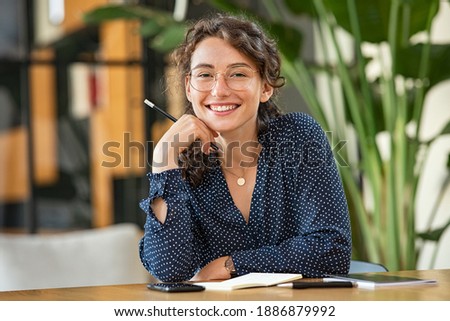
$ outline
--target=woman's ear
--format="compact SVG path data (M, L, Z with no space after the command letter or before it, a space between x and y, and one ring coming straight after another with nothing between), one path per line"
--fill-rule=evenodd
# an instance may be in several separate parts
M265 103L266 102L270 99L273 94L274 90L272 86L271 86L266 82L264 82L261 94L260 101L261 103Z
M189 102L193 102L191 100L191 88L189 84L189 79L187 75L185 78L185 91L186 97Z

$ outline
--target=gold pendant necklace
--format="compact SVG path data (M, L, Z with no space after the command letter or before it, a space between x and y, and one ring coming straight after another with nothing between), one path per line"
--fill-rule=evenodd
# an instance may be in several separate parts
M245 174L246 176L246 170L250 167L241 167L244 171L242 175L237 175L231 171L230 171L225 165L221 167L226 171L237 178L236 183L237 185L241 187L245 185L246 183ZM260 147L259 142L258 142L256 137L251 141L256 143L257 144L253 147L257 148L258 155L259 155ZM255 161L256 159L252 160Z
M238 185L241 186L245 185L246 181L244 177L238 177L237 182Z
M245 169L243 175L241 176L239 176L235 174L229 170L224 167L222 167L223 169L232 175L236 177L237 177L237 178L236 182L238 186L242 186L241 187L245 185L246 181L244 175L245 177Z

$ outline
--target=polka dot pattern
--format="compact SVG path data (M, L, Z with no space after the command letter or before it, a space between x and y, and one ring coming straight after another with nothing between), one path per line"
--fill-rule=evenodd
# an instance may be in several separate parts
M152 275L163 281L177 281L188 280L201 268L218 257L232 255L238 275L253 272L270 272L301 273L306 277L321 277L327 274L344 274L348 272L351 254L351 234L347 205L341 182L329 144L323 131L313 118L303 113L290 113L272 120L266 134L258 136L262 149L258 162L256 182L252 198L248 224L233 202L220 166L208 171L201 186L194 188L181 179L181 170L176 169L149 175L150 185L149 197L141 201L140 206L147 214L144 236L139 245L140 256L144 266ZM149 205L156 197L162 197L169 207L166 221L163 225L155 217Z

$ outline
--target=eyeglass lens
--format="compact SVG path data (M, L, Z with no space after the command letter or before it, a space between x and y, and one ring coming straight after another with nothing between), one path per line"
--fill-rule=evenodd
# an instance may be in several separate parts
M190 85L195 89L199 91L209 91L213 89L216 84L218 80L219 75L223 75L225 81L227 85L230 89L237 90L243 90L247 89L252 82L255 71L249 67L243 66L236 67L231 67L224 71L226 72L214 72L214 70L210 68L205 68L199 67L192 70L189 76Z

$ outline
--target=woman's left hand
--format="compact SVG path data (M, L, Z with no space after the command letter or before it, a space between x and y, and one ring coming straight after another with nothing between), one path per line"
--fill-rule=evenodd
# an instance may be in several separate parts
M197 282L202 281L221 280L230 279L230 274L225 268L225 262L228 257L224 256L219 258L218 258L213 261L209 263L196 274L191 280Z

